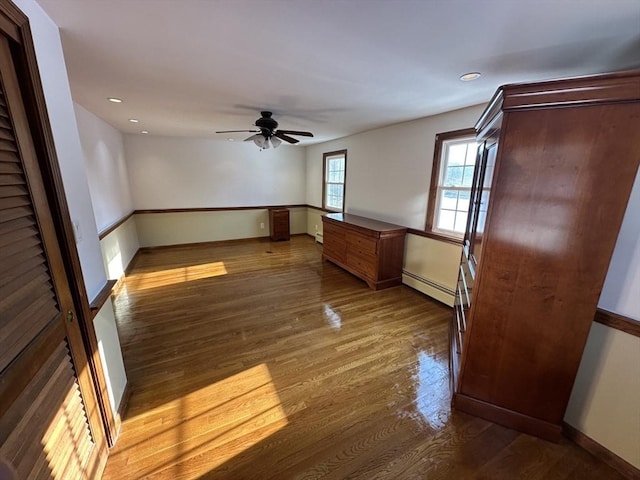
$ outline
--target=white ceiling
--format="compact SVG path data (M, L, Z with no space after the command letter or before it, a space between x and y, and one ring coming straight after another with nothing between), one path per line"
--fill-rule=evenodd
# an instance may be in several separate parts
M272 110L282 129L314 131L315 139L302 139L301 144L309 144L488 101L495 89L501 84L640 67L640 0L42 0L37 0L60 28L74 100L123 132L134 133L147 129L151 134L244 139L246 134L216 135L213 131L250 128L261 110ZM484 75L476 82L462 83L457 77L468 71L480 71ZM115 105L106 99L114 95L125 101ZM129 118L141 119L137 126L128 122Z

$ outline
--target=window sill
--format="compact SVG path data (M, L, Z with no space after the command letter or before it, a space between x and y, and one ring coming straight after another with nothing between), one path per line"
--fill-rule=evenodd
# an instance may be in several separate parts
M414 229L408 229L408 233L420 236L437 240L444 242L458 245L463 246L463 239L458 237L450 236L444 234Z

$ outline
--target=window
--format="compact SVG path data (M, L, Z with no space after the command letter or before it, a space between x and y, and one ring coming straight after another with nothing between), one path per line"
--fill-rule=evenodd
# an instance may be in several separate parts
M323 208L329 210L340 212L344 211L345 186L346 172L347 150L323 153Z
M426 230L437 235L448 237L462 238L466 228L473 177L477 153L477 146L474 129L465 129L436 135L436 140L428 209Z

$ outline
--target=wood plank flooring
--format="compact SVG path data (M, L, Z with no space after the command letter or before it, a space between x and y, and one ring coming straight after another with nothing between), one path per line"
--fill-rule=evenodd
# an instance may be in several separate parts
M405 286L374 292L362 282L332 264L321 262L321 246L305 235L286 242L253 241L161 249L141 253L114 301L125 365L132 392L118 444L112 449L103 479L141 479L427 479L622 479L620 475L569 441L552 444L449 409L447 326L450 309Z

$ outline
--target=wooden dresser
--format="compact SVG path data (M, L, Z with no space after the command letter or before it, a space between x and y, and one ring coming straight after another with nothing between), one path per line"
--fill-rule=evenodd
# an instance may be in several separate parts
M636 174L640 157L640 71L529 84L507 85L498 90L476 126L480 145L460 268L455 314L451 326L450 357L454 388L453 407L524 432L552 440L560 439L564 415Z
M323 216L323 260L328 260L343 268L363 280L374 290L386 288L401 284L406 228L404 227L345 213L331 213Z
M270 239L273 241L286 240L290 240L290 232L289 209L285 208L271 208L269 211L269 217Z

